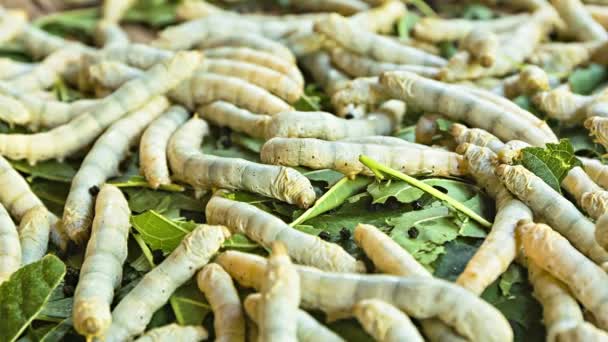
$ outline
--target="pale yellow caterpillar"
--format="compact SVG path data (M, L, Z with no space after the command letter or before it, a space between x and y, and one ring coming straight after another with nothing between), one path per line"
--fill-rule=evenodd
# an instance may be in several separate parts
M608 117L601 116L592 116L585 120L584 125L587 130L588 130L590 135L593 136L595 141L605 147L608 147ZM608 115L608 102L602 104L602 107L606 107Z
M62 159L67 156L91 143L107 127L126 113L136 109L147 103L155 96L166 92L176 85L195 70L200 60L200 54L193 52L179 52L171 59L163 62L148 70L140 77L126 83L110 95L102 100L100 104L91 111L79 116L68 123L43 133L31 134L0 134L0 154L13 159L26 159L32 164L40 160L46 160L54 158Z
M602 26L593 19L590 13L589 14L580 0L551 0L551 4L559 14L565 23L568 33L581 41L592 41L596 40L603 41L608 40L608 34Z
M486 147L495 153L499 153L504 148L505 144L494 135L482 129L476 128L469 128L463 125L455 123L450 128L450 133L458 145L468 143L482 147Z
M208 126L204 120L194 117L176 131L170 139L167 152L170 166L175 178L190 184L196 188L208 189L212 188L237 189L246 190L294 204L304 208L310 206L315 200L315 193L309 180L297 171L289 168L260 164L238 158L226 158L203 154L200 148L203 138L208 132Z
M87 241L89 234L89 228L93 219L94 196L91 189L100 186L109 178L118 174L120 162L126 157L132 145L139 140L142 132L151 121L162 114L169 104L165 97L160 96L153 99L147 104L112 124L97 140L83 161L77 173L73 178L68 196L64 207L62 223L63 227L72 240L78 244L82 244Z
M228 127L234 131L246 133L248 135L257 138L265 138L267 126L273 117L268 115L256 114L244 109L242 109L228 102L222 101L216 101L207 105L199 107L197 111L203 119L215 125L222 127Z
M608 166L604 164L598 160L589 158L581 157L577 157L583 164L583 169L589 176L592 180L603 188L608 190Z
M0 43L5 43L10 41L18 35L19 35L23 28L26 24L27 20L27 13L23 11L17 10L6 10L2 7L0 10Z
M567 75L576 67L587 62L592 58L593 54L601 48L603 42L594 41L589 42L557 43L548 43L539 45L532 55L526 59L531 63L537 65L548 73Z
M512 32L500 36L495 60L493 64L487 68L480 64L475 62L470 54L464 51L458 53L451 58L447 64L441 71L439 78L444 81L451 82L466 79L473 79L491 76L502 76L517 70L518 66L529 56L533 53L536 47L552 28L556 19L556 15L553 9L549 7L545 7L535 13L531 19L520 26Z
M140 170L151 187L155 189L162 185L172 184L169 173L169 168L167 160L167 149L171 135L189 118L189 114L183 107L177 106L172 106L162 115L150 123L141 136L139 148Z
M557 231L565 236L572 244L576 248L599 265L608 261L608 254L596 241L594 236L595 226L568 200L560 195L541 179L520 165L514 166L504 164L497 167L496 172L503 184L517 197L529 206L533 212L541 217Z
M316 342L320 341L331 342L344 342L343 339L331 330L319 322L305 311L298 309L296 313L297 333L297 339L301 342ZM247 296L243 304L248 316L254 321L258 321L259 313L258 309L261 298L261 294L252 294Z
M596 223L596 226L595 237L599 244L605 247L608 247L608 215L604 212L599 218Z
M136 0L104 0L102 8L102 15L103 19L113 23L118 23L130 7L135 4Z
M173 57L175 52L155 48L148 45L140 44L130 44L128 45L110 46L100 51L91 57L90 64L92 65L108 61L112 61L124 63L137 68L146 69Z
M354 240L364 251L366 255L370 258L376 267L384 273L398 275L409 276L407 275L430 276L432 275L421 265L405 250L387 235L383 233L374 226L366 224L358 224L354 231Z
M255 64L272 69L286 75L298 85L303 87L304 83L303 77L297 66L282 59L268 52L255 50L255 49L244 47L221 47L205 49L203 52L205 57L212 58L224 58L246 62Z
M176 11L176 15L179 20L187 21L202 18L207 16L211 14L217 14L225 11L221 8L205 1L196 1L188 0L182 2L177 6Z
M208 332L201 326L181 326L175 323L174 323L150 330L134 341L137 342L159 342L168 341L191 342L197 342L205 340L208 338Z
M599 190L587 192L582 195L580 200L580 204L583 209L590 217L594 219L598 219L602 215L608 211L608 192L602 189L603 190Z
M21 253L21 248L19 240L19 236L16 227L8 213L2 204L0 204L0 284L9 279L12 273L14 273L20 267L22 258Z
M507 321L498 310L480 298L457 285L438 279L421 276L399 277L387 275L379 275L329 272L306 266L296 266L300 277L301 297L301 305L306 308L323 310L325 313L351 311L357 302L366 299L379 299L396 306L410 316L420 319L436 317L454 327L457 332L469 339L479 341L512 341L513 334ZM243 286L260 288L267 262L264 258L251 254L232 251L221 253L216 260L233 278Z
M590 14L594 21L600 24L605 30L608 26L608 7L606 7L607 3L603 4L599 3L595 4L586 4L585 7L586 11Z
M18 228L21 248L22 264L25 265L39 260L45 255L47 251L52 222L55 220L44 206L37 206L28 210L22 218Z
M536 106L550 117L570 125L583 122L587 119L591 123L591 117L608 117L608 91L603 91L595 95L586 96L572 93L570 90L561 87L553 90L539 93L533 97L533 101Z
M28 183L9 163L6 159L0 156L0 189L4 189L0 193L0 203L10 212L12 217L14 217L16 222L21 222L27 213L36 208L45 206L42 202L33 192L30 188ZM67 248L68 241L69 239L63 230L58 224L58 218L51 213L48 213L49 219L51 226L51 233L50 237L53 243L63 251ZM37 245L42 247L40 243Z
M408 316L392 305L380 300L374 299L365 299L355 304L353 311L355 316L363 327L376 341L387 342L409 341L416 342L423 342L424 340Z
M462 153L468 166L469 171L479 186L487 192L495 199L497 213L489 234L456 280L456 283L476 294L480 294L505 271L517 255L516 241L514 236L518 221L526 219L532 220L532 212L525 204L514 198L495 175L493 161L495 157L494 153L486 148L465 143L457 148Z
M114 296L114 289L120 285L122 278L122 267L128 252L127 243L130 225L130 211L127 201L121 191L113 185L106 184L102 186L97 198L95 206L95 217L90 238L87 244L85 255L74 297L72 316L74 327L78 333L88 338L93 337L102 337L112 322L110 307Z
M432 147L420 144L410 142L397 137L389 136L367 136L365 137L353 137L341 139L340 141L345 142L352 143L369 144L373 144L389 146L408 146L418 148L432 148Z
M129 38L126 32L122 29L118 23L110 20L105 19L98 22L95 33L95 37L98 45L102 46L105 48L112 46L123 46L129 44Z
M528 221L521 223L517 230L518 238L526 256L539 266L556 278L566 284L574 296L582 303L584 307L592 313L599 327L605 330L608 325L608 289L601 284L608 282L608 275L598 266L578 251L563 237L549 226Z
M381 1L383 2L377 6L373 7L368 10L359 12L348 18L350 22L359 27L368 31L387 34L393 32L395 23L407 13L407 9L403 2L398 0Z
M513 30L520 26L530 19L530 14L519 14L494 19L478 21L463 19L447 19L432 17L424 17L415 24L412 31L413 36L419 39L434 43L438 43L444 41L458 41L464 39L473 29L477 29L497 33L508 32Z
M442 58L402 44L392 39L369 32L359 28L347 19L336 14L332 14L327 19L319 21L315 23L315 31L334 41L341 46L354 52L380 61L401 64L409 64L439 67L445 65L446 61Z
M224 226L199 225L181 241L180 245L160 264L145 275L141 281L119 302L112 312L112 323L105 337L105 342L122 342L142 333L156 310L165 304L176 289L188 280L216 254L224 241L230 234Z
M258 318L257 322L259 333L258 341L279 342L297 342L297 313L300 302L300 281L298 273L295 268L290 259L285 245L279 241L274 241L271 245L271 253L268 259L265 275L262 282L260 290L260 301L258 307Z
M13 78L17 76L25 73L32 70L35 64L20 62L6 57L2 57L4 58L0 58L0 79L5 80Z
M42 58L56 51L67 48L74 48L79 49L91 54L95 54L95 50L77 42L69 41L58 36L51 34L32 25L26 25L17 37L16 41L22 44L27 53L36 59Z
M302 57L301 61L303 66L311 75L315 82L321 86L325 90L327 94L331 96L339 90L349 81L349 77L334 67L331 63L330 56L325 52L320 51Z
M250 238L266 247L270 247L273 241L279 241L285 244L290 257L296 262L326 270L338 272L352 272L363 271L364 267L338 245L323 240L318 237L304 233L291 227L278 218L252 205L242 202L238 202L216 195L208 203L206 207L206 217L208 222L215 224L223 224L233 231L245 234Z
M51 87L59 79L61 74L73 63L78 63L82 55L80 50L72 48L66 48L54 52L47 56L43 61L36 65L29 71L22 74L8 81L11 87L13 87L22 91L31 91L39 89L45 89Z
M198 287L205 296L210 305L214 315L214 323L215 341L222 342L230 342L245 341L246 334L245 327L245 319L240 299L231 278L222 267L215 263L211 263L203 267L197 276L197 281Z
M504 96L511 99L521 95L533 95L542 91L548 91L550 88L550 81L548 76L545 71L537 66L531 65L527 65L522 69L520 73L513 77L506 78L502 85L502 92Z
M231 34L219 35L211 38L200 43L198 47L204 50L210 48L225 47L229 46L236 47L246 47L261 51L264 51L272 54L290 63L295 64L295 58L289 49L282 44L265 37L250 33L237 34L239 35Z
M359 162L359 155L367 155L390 167L411 175L427 175L446 176L450 175L457 176L467 175L467 171L461 157L455 153L433 148L424 149L407 146L385 146L373 144L364 144L335 141L327 141L309 138L273 138L265 143L262 148L261 157L263 162L277 165L294 166L304 166L315 169L333 169L351 177L360 174L372 176L373 172Z
M336 110L336 115L343 117L353 117L358 118L363 116L369 107L378 105L390 99L390 97L379 83L377 77L361 77L348 82L344 82L341 86L339 90L332 95L331 100L332 104Z
M434 78L438 76L439 72L439 68L420 65L404 64L400 64L381 62L375 60L349 51L339 47L335 47L330 50L331 58L334 65L348 74L353 77L378 76L384 72L397 70L413 72L422 76Z
M497 35L489 31L475 28L470 31L463 39L460 44L460 48L468 52L472 58L473 61L477 62L482 66L487 68L493 66L499 46L499 39Z
M453 120L468 122L472 126L484 129L507 141L512 140L521 140L536 146L543 146L546 142L556 142L555 135L551 133L546 123L523 109L512 109L498 100L498 96L488 92L479 91L456 85L451 85L421 77L412 73L402 72L386 72L380 78L380 82L391 96L428 112L442 114Z

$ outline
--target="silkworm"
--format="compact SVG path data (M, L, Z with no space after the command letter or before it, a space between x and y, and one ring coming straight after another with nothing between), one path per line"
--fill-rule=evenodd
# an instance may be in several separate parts
M357 302L366 299L379 299L396 306L410 316L420 319L436 317L454 327L457 332L472 340L495 341L508 341L512 339L512 332L508 323L498 310L477 296L458 286L439 279L419 276L401 277L382 275L328 272L305 266L296 266L300 277L301 305L306 308L319 309L325 312L351 311ZM259 289L263 273L266 268L266 260L260 256L232 251L221 253L216 260L232 277L242 285ZM416 302L410 299L417 298Z
M341 46L362 55L371 57L379 61L401 64L408 64L421 65L435 67L441 67L446 63L443 58L430 54L418 49L406 46L392 39L369 32L359 28L345 18L333 13L327 19L319 21L315 23L315 31L334 41Z
M197 276L197 283L200 290L205 296L211 307L214 315L214 324L215 340L219 342L244 341L246 336L245 327L245 319L240 299L231 278L222 267L215 263L211 263L203 267Z
M355 316L362 326L377 341L390 342L405 341L411 341L422 342L424 339L408 316L392 305L380 300L374 299L365 299L355 304L353 311Z
M461 176L467 174L466 168L460 156L454 153L438 149L422 149L409 146L385 146L373 144L363 144L334 141L327 141L309 138L273 138L265 143L262 148L261 157L263 162L277 165L294 166L304 166L315 169L333 169L351 177L358 174L374 175L369 169L359 162L359 155L367 155L390 167L411 175L448 175Z
M22 256L21 255L21 248L19 240L18 232L14 224L4 206L0 204L0 280L0 284L9 279L12 274L18 269L20 268Z
M605 103L606 97L606 93L602 92L596 95L592 95L588 96L575 94L569 90L560 87L553 90L538 93L533 97L533 101L536 106L550 117L558 120L570 125L580 123L594 116L603 117L608 117L608 109Z
M310 73L317 84L318 84L331 96L339 90L349 81L349 77L339 70L334 67L331 62L330 57L326 52L319 51L302 57L301 61L304 69L305 69Z
M45 255L47 251L52 220L49 211L43 206L37 206L28 210L22 218L18 228L21 248L22 264L25 265L39 260Z
M112 323L105 337L106 342L125 341L144 331L154 313L167 302L174 291L180 286L187 281L216 254L224 240L230 236L228 231L224 226L199 225L181 241L179 245L163 262L146 274L143 278L117 305L112 312Z
M78 244L83 244L88 239L90 226L93 219L93 208L94 198L90 189L100 186L109 178L118 174L120 162L126 157L131 146L138 141L141 134L148 124L162 113L170 105L165 97L156 97L147 104L111 125L97 140L83 161L72 181L64 209L62 223L63 227L72 240Z
M122 278L122 267L127 255L128 250L127 246L130 224L130 211L127 201L121 191L113 185L106 184L102 186L97 198L95 206L95 217L90 238L87 244L84 260L80 272L79 280L75 290L72 317L76 331L87 338L104 336L112 321L110 308L114 295L114 289L120 285Z
M363 265L358 262L338 245L323 240L318 237L304 233L291 227L278 218L250 204L235 201L216 195L208 203L205 210L207 221L213 224L223 224L236 233L241 233L246 235L263 246L269 248L274 240L284 243L290 256L295 262L313 266L321 269L339 272L355 272L363 270Z
M525 255L535 263L556 278L566 284L573 294L583 305L587 309L592 312L600 328L605 329L608 325L608 305L606 299L608 295L607 289L601 285L604 281L608 281L608 275L596 264L582 254L563 237L549 226L528 221L521 223L517 230L518 238L524 250Z
M152 188L155 189L162 185L172 184L169 173L169 168L167 160L167 149L171 135L184 123L188 120L189 114L183 107L177 106L172 106L158 118L151 122L144 132L141 137L139 148L140 168L142 173Z
M601 116L593 116L584 121L584 125L587 130L589 130L589 134L595 138L595 141L605 147L608 147L608 117Z
M208 338L208 332L201 326L181 326L175 323L167 325L150 330L134 341L137 342L153 342L170 341L193 342L197 342L205 340Z
M565 23L565 26L570 34L582 41L607 40L608 38L608 34L602 26L593 19L590 13L589 14L580 0L552 0L551 4L559 14Z
M496 172L502 183L516 196L530 207L534 213L540 216L558 232L563 235L580 251L599 264L608 261L608 254L596 241L594 237L595 227L571 202L559 194L541 179L520 165L512 166L503 164L497 167Z
M38 161L56 158L61 159L81 149L91 143L107 127L126 113L140 107L149 102L151 98L164 93L176 85L195 70L200 60L200 54L193 52L179 52L171 59L163 62L147 71L140 77L126 83L106 98L95 108L91 111L79 116L66 124L42 133L32 134L0 134L0 153L12 159L27 159L32 165Z
M487 68L493 66L499 46L499 39L497 35L492 32L481 29L473 29L467 34L461 42L460 48L469 53L473 60L478 62L482 66Z
M575 67L588 62L596 51L600 50L602 42L593 41L591 42L555 43L547 43L539 45L532 55L527 58L529 62L540 67L548 73L566 75L573 71Z
M577 157L583 164L583 169L589 176L592 180L603 188L608 190L608 166L607 166L598 160L589 158L581 157Z

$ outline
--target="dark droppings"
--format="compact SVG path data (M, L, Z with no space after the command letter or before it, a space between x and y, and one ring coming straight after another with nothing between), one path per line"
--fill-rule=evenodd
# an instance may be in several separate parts
M342 227L339 233L340 235L340 239L343 240L349 240L351 237L351 231L349 230L345 227Z
M95 185L93 186L91 186L88 191L91 196L97 196L97 195L100 191L100 190L99 186Z
M318 234L318 236L323 240L328 241L332 238L331 237L330 233L326 231L323 231Z
M413 227L408 230L408 236L413 239L417 238L419 234L419 232L417 228Z

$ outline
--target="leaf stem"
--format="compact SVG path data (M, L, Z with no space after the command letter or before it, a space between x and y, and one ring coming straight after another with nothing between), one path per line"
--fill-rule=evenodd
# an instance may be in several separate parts
M151 267L155 267L154 259L151 251L141 237L140 234L132 234L133 237L139 246L144 256L150 265Z
M411 185L418 188L443 201L450 205L457 210L461 212L480 224L485 227L491 227L492 223L486 220L460 202L446 194L419 180L403 173L381 164L369 157L364 155L361 155L358 160L375 173L379 171L396 178L402 180Z
M431 7L422 0L410 0L407 2L411 4L415 7L425 16L433 17L437 16L437 15Z

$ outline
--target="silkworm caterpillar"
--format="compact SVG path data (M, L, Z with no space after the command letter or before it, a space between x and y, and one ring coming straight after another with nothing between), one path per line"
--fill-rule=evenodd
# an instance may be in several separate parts
M540 67L548 73L555 73L564 75L568 74L576 67L589 61L592 57L594 53L600 49L602 43L593 41L591 42L557 43L548 43L539 45L532 55L527 58L529 62Z
M351 311L357 302L366 299L375 299L382 300L395 306L404 311L407 315L420 319L436 317L454 327L457 332L472 340L495 341L508 341L512 339L512 332L506 319L491 305L461 287L439 279L419 276L401 277L382 275L328 272L305 266L296 266L300 277L301 303L303 307L322 310L328 312ZM233 251L228 251L219 255L216 260L236 281L245 286L259 289L263 273L266 268L266 259L255 255ZM416 302L410 299L417 298Z
M467 34L461 42L460 48L469 53L473 60L477 62L482 66L487 68L492 66L496 58L497 51L499 48L499 39L497 35L492 32L481 29L473 29Z
M428 276L432 275L422 266L405 250L388 236L372 225L364 224L358 224L354 231L354 240L364 251L366 255L370 258L376 267L384 273L407 276L409 275Z
M5 43L10 41L18 35L19 35L23 28L26 24L27 20L27 16L26 12L18 10L6 10L2 9L0 13L0 43Z
M9 279L12 273L14 273L20 267L22 258L18 232L8 213L2 204L0 204L0 280L0 284Z
M608 166L607 166L598 160L590 158L578 157L578 158L583 164L583 169L589 176L592 180L603 188L608 190Z
M366 331L377 341L389 342L406 341L415 341L420 342L425 341L417 329L408 316L392 305L377 299L366 299L356 303L353 309L354 315Z
M514 198L495 175L493 161L495 157L494 153L486 148L464 143L458 147L458 152L462 152L471 174L479 186L486 190L496 201L496 216L490 232L482 244L467 264L462 273L458 276L456 283L476 294L480 294L505 271L517 255L517 248L516 241L514 236L518 221L526 219L532 219L532 212L525 204Z
M567 285L573 294L588 310L592 312L600 328L605 329L608 325L608 302L604 299L608 298L608 290L600 284L608 280L608 275L598 266L578 251L563 237L548 226L543 224L536 224L530 221L521 223L517 230L518 238L526 256L543 269Z
M608 10L604 4L599 3L597 4L585 4L585 8L591 16L595 22L599 23L605 30L608 26Z
M300 301L300 283L299 276L289 257L286 247L281 241L274 241L271 245L272 250L268 260L264 278L261 285L260 294L260 302L258 308L258 317L259 341L267 341L272 342L288 341L293 342L297 341L297 313Z
M593 19L590 13L589 14L580 0L552 0L551 3L565 23L565 26L571 35L582 41L608 40L608 35L602 26Z
M304 166L315 169L333 169L351 177L358 174L373 176L373 172L358 161L360 155L367 155L390 167L412 175L440 175L445 176L449 175L460 176L467 174L467 170L460 156L454 153L443 150L430 148L426 149L416 148L409 146L385 146L373 144L363 144L334 141L327 141L309 138L273 138L265 143L262 148L261 155L262 161L270 164L290 166Z
M238 202L219 196L214 196L208 203L206 209L206 215L208 222L216 224L223 224L233 231L242 233L264 246L269 248L273 241L279 241L285 244L290 257L296 262L317 267L321 269L339 272L355 272L364 270L363 265L358 262L338 245L333 243L327 242L315 236L303 233L291 227L278 218L261 210L256 207L246 203Z
M297 66L282 59L268 52L255 50L255 49L244 47L228 47L221 47L205 49L203 52L205 57L212 58L226 58L255 64L269 68L286 75L299 86L304 86L304 81L303 77Z
M140 167L142 173L152 188L156 190L159 186L171 184L171 180L169 174L169 167L167 161L167 149L171 135L178 129L178 127L187 121L189 117L189 113L182 107L178 106L172 106L163 114L152 122L145 130L141 137L139 149Z
M326 52L320 51L302 57L301 61L303 68L307 70L312 76L316 83L320 85L330 96L334 94L344 86L350 79L349 77L339 70L334 67L331 62L330 57Z
M533 101L536 106L550 117L571 125L572 124L580 123L594 116L608 117L608 107L605 105L608 93L604 92L594 95L589 96L574 94L569 90L561 87L548 91L539 93L533 97Z
M596 226L595 237L599 244L603 246L608 246L608 215L604 212L599 218L596 223Z
M155 342L170 341L193 342L197 342L205 340L208 338L208 332L201 326L181 326L175 323L174 323L150 330L134 341L137 342Z
M597 219L606 212L608 212L608 193L604 190L593 191L584 193L581 198L580 202L581 206L586 213L588 213L591 218Z
M351 137L342 139L339 141L351 143L369 144L373 144L389 146L407 146L419 148L431 148L431 147L420 144L410 142L397 137L389 136L368 136L364 137Z
M163 62L145 72L141 77L130 81L102 100L100 104L91 111L79 116L66 124L42 133L32 134L0 134L0 153L12 159L27 159L32 165L38 161L56 158L61 159L88 145L107 127L126 113L136 109L147 103L155 96L164 93L176 85L192 72L198 66L200 59L200 54L195 52L179 52L171 59Z
M240 108L228 102L222 101L216 101L209 104L198 108L197 113L199 113L203 119L221 127L228 127L234 131L246 133L248 135L257 138L265 138L266 134L266 129L272 118L271 116L251 113L250 111Z
M585 120L584 125L587 130L589 130L590 135L594 137L596 142L597 142L606 148L608 145L608 117L592 116Z
M513 30L520 26L530 19L530 14L519 14L492 19L477 21L462 19L445 19L433 17L424 17L415 24L412 30L413 37L434 43L438 43L444 41L459 41L465 38L473 29L477 29L496 33L508 32Z
M530 113L521 109L512 109L498 100L497 96L488 92L478 91L455 85L451 85L428 79L406 72L386 72L380 78L380 82L391 96L423 110L429 112L442 114L453 120L468 122L473 126L487 130L503 140L521 140L536 146L544 146L545 143L557 141L554 134L549 134L550 130L547 124ZM480 96L487 96L481 99Z
M438 68L419 65L389 63L385 62L380 62L355 53L352 53L340 47L335 47L330 50L331 57L333 64L353 77L378 76L386 71L402 70L412 72L422 76L434 78L440 73Z
M320 341L335 342L343 342L343 339L328 328L318 322L305 311L298 309L296 313L297 333L297 340L303 342L316 342ZM258 321L259 313L258 309L261 298L261 294L250 294L245 300L243 304L246 312L251 319L256 322Z
M379 61L401 64L408 64L421 65L435 67L440 67L446 64L443 58L430 54L418 49L403 45L398 42L387 37L382 36L360 29L343 17L336 14L332 14L325 19L315 23L315 31L334 41L341 46L361 55L368 56Z
M216 254L224 240L231 235L224 226L200 225L183 239L179 246L160 264L145 275L141 281L119 302L112 313L112 323L105 337L106 342L124 341L144 331L154 312L166 303L174 291L188 280Z
M457 54L451 58L447 64L441 71L439 77L442 81L452 82L465 79L474 79L482 77L495 76L502 76L516 70L520 64L529 56L533 53L536 47L552 28L556 19L556 15L552 8L546 7L536 12L530 20L521 25L511 33L501 36L499 40L499 46L496 52L496 58L493 64L487 68L477 63L475 63L470 54L464 51Z
M175 178L190 184L194 187L208 189L213 187L228 189L242 189L278 199L305 208L312 204L316 197L315 193L309 180L298 172L289 168L260 164L237 158L228 158L205 155L200 150L200 145L204 136L208 133L208 126L204 120L194 117L175 132L169 141L168 152L169 163Z
M179 4L176 8L176 15L178 19L185 21L197 19L205 17L211 14L223 13L225 11L223 9L212 4L210 4L204 1L184 1Z
M130 7L135 4L136 0L104 0L102 8L102 16L104 20L114 23L118 23Z
M72 42L55 35L53 35L32 25L25 25L20 33L16 38L16 41L22 44L27 53L35 59L42 58L56 51L67 48L76 48L91 54L95 54L95 50L77 42Z
M508 98L514 98L520 95L533 95L542 91L548 91L550 88L550 83L549 78L545 71L537 66L533 65L526 65L517 76L505 79L505 81L502 86L503 87L504 95Z
M214 324L215 340L221 342L244 341L246 336L245 325L245 319L240 299L230 276L226 273L222 267L215 263L211 263L203 267L197 276L197 283L200 290L204 294L212 309L214 316Z
M507 189L530 207L536 214L540 216L558 232L562 234L580 251L599 264L608 261L608 253L596 242L594 237L595 227L570 201L560 195L541 179L520 165L514 166L504 164L497 167L496 173Z
M7 160L0 156L0 188L5 190L0 193L0 203L10 212L12 217L18 222L22 221L26 214L34 208L45 206L42 202L31 190L28 183L10 164ZM59 227L57 217L51 213L48 213L49 219L51 226L51 233L50 237L55 245L63 251L67 248L68 238L61 227Z
M464 125L454 123L450 128L450 133L458 145L467 143L482 147L486 147L495 153L499 153L504 148L505 144L494 135L482 129L476 128L469 128Z
M111 61L125 63L136 68L147 69L157 64L174 57L174 52L155 48L148 45L140 44L131 44L127 45L120 45L107 47L96 54L92 56L88 56L91 58L90 63L92 65L107 61Z
M127 201L121 191L113 185L106 184L102 186L97 198L95 206L95 215L90 239L87 244L85 255L74 297L74 303L72 317L76 331L87 338L94 337L101 337L110 326L112 320L110 308L114 294L114 289L118 287L122 279L122 267L128 252L127 243L130 225L130 211Z
M32 70L35 64L27 63L16 61L10 58L4 57L0 59L0 79L5 80L10 79Z
M59 79L61 74L67 69L70 64L78 63L82 55L81 51L77 49L67 48L53 52L49 55L40 63L34 66L31 70L20 75L10 80L10 86L25 91L29 91L48 88L54 84Z
M93 100L85 99L67 103L54 100L45 100L33 95L16 91L4 91L9 89L7 84L0 84L0 91L8 95L0 95L0 118L11 125L14 124L26 126L34 132L40 128L53 128L66 123L72 119L82 114L100 104L101 100Z
M50 214L44 206L37 206L28 210L22 218L18 228L21 248L22 264L25 265L40 260L46 253L48 247L49 237L51 229L51 219Z
M63 227L72 240L78 244L84 243L89 235L89 228L93 219L93 209L94 197L91 193L90 188L103 184L109 178L118 174L120 162L125 158L133 144L138 141L141 134L148 124L162 113L170 105L165 97L156 97L147 104L111 125L97 140L83 161L72 181L64 209L62 223Z
M331 100L332 104L336 110L337 115L343 117L351 117L358 118L363 116L369 107L376 106L391 99L382 86L378 82L378 77L366 77L364 78L358 78L344 83L337 92L332 95Z
M100 45L106 48L112 46L123 46L129 44L129 39L127 34L121 28L117 23L106 19L105 19L98 22L95 33L95 37L98 45Z
M356 26L372 32L383 33L391 33L394 29L395 22L407 14L407 9L403 2L392 0L388 1L384 1L380 4L368 10L359 12L348 18L351 23Z
M289 49L282 44L265 37L249 33L244 33L236 35L229 34L227 35L220 35L204 41L197 46L203 50L213 48L230 46L235 47L246 47L261 51L264 51L272 54L290 63L295 64L295 58Z

